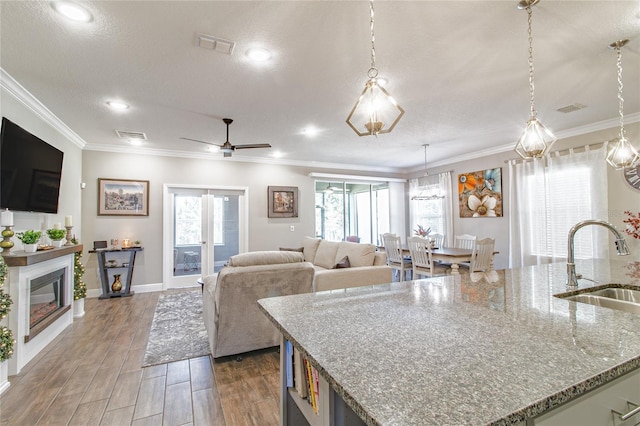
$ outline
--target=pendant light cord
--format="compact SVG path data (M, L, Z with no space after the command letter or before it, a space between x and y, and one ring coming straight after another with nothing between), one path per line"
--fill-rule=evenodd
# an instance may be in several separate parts
M378 73L375 63L375 46L374 23L374 17L375 13L374 8L374 4L373 0L370 0L370 23L371 45L371 66L368 72L368 77L373 78L377 77Z
M530 114L531 118L536 117L537 113L535 109L534 102L534 92L535 88L534 79L533 49L532 26L532 10L530 4L526 9L528 17L528 41L529 45L528 52L529 78L530 100Z
M622 76L622 53L620 47L616 47L617 55L617 68L618 90L619 109L620 125L620 138L624 138L624 121L623 108L624 100L622 94L623 87Z

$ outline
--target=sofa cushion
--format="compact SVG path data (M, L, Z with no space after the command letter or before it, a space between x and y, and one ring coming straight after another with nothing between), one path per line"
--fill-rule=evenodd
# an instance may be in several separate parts
M351 267L350 262L348 256L345 256L345 257L341 259L334 265L333 269L340 269L349 268Z
M372 266L374 262L375 252L375 245L371 244L365 244L346 242L340 242L336 255L335 260L338 260L348 256L351 266L353 267Z
M321 239L309 237L305 237L303 241L303 247L304 259L309 262L314 263L318 247L321 241Z
M281 247L280 246L279 251L287 251L298 252L302 252L304 251L304 247L290 248Z
M298 252L286 251L257 251L253 252L250 252L238 254L233 256L229 259L228 266L239 267L257 265L261 265L280 264L304 262L303 254Z
M340 243L325 240L321 240L316 253L313 263L318 266L328 269L332 269L335 264L337 260L341 259L336 257Z

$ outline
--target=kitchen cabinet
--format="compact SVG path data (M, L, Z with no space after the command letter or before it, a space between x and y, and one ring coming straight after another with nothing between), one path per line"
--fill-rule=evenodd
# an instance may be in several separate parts
M629 373L555 409L534 419L528 425L539 426L565 426L569 425L594 426L632 426L640 423L640 412L625 421L620 420L620 414L625 414L640 406L640 368Z

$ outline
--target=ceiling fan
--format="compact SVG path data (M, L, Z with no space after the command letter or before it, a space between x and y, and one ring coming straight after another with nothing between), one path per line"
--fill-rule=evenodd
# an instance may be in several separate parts
M226 134L226 141L221 145L216 144L209 142L188 138L182 137L180 139L192 141L206 144L219 147L220 151L224 153L224 157L231 157L233 152L237 149L267 148L271 148L271 145L267 143L259 144L252 144L232 145L229 141L229 125L234 121L229 118L223 118L223 122L227 125Z

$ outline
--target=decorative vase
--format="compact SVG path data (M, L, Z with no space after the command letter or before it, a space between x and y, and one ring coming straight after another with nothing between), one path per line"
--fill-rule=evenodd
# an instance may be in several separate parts
M115 293L119 292L122 288L122 284L120 280L120 274L114 274L114 281L112 284L111 288L114 293Z
M58 248L62 247L64 243L64 241L62 240L56 240L52 241L52 246Z
M85 298L81 298L73 301L73 317L76 318L84 316L85 313L84 308L84 304Z
M35 253L37 250L37 244L33 243L35 244L24 244L24 251L27 253Z

